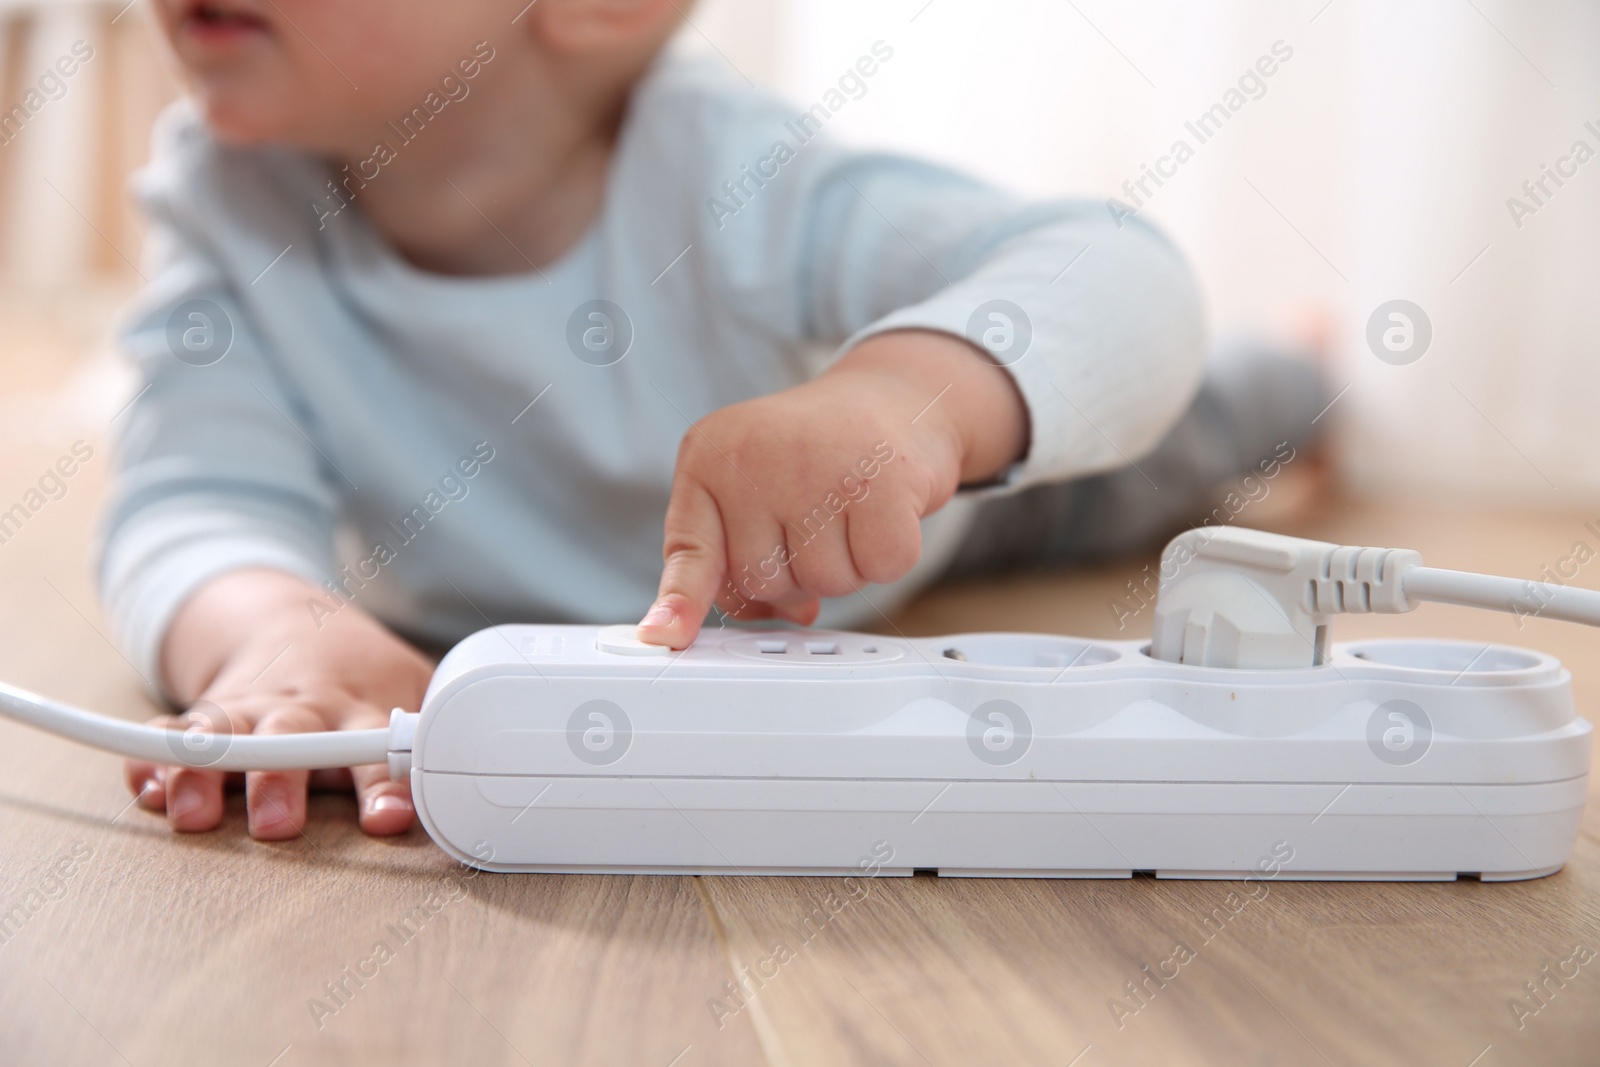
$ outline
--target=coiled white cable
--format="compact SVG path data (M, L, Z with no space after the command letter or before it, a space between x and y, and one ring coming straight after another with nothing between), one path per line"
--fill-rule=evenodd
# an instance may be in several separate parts
M207 732L198 722L186 729L171 729L128 722L103 716L0 683L0 714L35 727L93 747L162 765L176 765L221 771L327 769L388 762L389 755L389 728L262 736Z

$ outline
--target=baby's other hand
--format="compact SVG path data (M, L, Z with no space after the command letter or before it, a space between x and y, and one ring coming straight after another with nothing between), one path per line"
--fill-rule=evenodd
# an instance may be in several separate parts
M681 442L665 524L664 567L657 598L637 630L643 641L683 648L693 642L712 603L736 619L784 618L805 626L816 620L820 598L849 595L868 583L886 583L906 575L921 555L920 519L944 506L960 484L988 480L1022 455L1027 441L1026 409L1009 375L963 339L943 333L907 329L873 336L840 358L828 372L800 386L717 410L695 424Z
M155 725L231 733L276 734L387 727L392 707L417 710L433 669L429 660L352 603L338 603L313 584L278 571L256 570L227 573L203 586L181 607L163 644L163 670L171 691L188 712L154 719ZM335 771L254 771L244 774L249 833L261 841L294 838L305 827L308 784L356 790L360 826L371 835L392 835L408 830L415 816L408 783L389 781L387 765L377 764ZM172 828L181 832L215 829L222 817L226 773L130 760L125 764L127 783L146 809L165 813Z

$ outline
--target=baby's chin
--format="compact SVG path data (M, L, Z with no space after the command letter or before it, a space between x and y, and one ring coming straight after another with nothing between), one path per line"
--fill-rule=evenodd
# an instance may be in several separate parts
M270 143L277 140L271 128L225 109L205 106L202 102L201 114L207 128L216 139L226 144L242 147Z
M367 147L366 131L383 126L383 118L370 119L360 104L381 107L383 99L379 94L368 92L369 99L353 100L354 92L342 80L334 84L306 84L300 79L233 80L196 78L190 80L189 93L203 122L218 141L235 146L274 145L322 153L335 153L347 150L352 139Z
M272 144L303 147L315 147L316 138L310 121L295 108L272 100L269 94L240 92L229 89L219 90L202 84L193 88L192 94L202 118L212 135L224 143L237 146Z

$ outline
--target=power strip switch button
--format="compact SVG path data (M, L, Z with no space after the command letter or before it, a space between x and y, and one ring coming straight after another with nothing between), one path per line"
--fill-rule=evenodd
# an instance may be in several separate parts
M634 656L667 656L673 651L666 646L648 644L638 639L635 625L615 625L601 628L597 635L596 646L599 651L612 654Z

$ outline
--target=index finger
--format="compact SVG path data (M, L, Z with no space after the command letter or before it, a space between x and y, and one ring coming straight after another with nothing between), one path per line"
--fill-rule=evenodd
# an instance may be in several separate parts
M694 642L726 571L726 545L721 512L713 495L696 480L681 478L675 480L665 519L664 565L656 599L636 630L640 641L682 649Z

